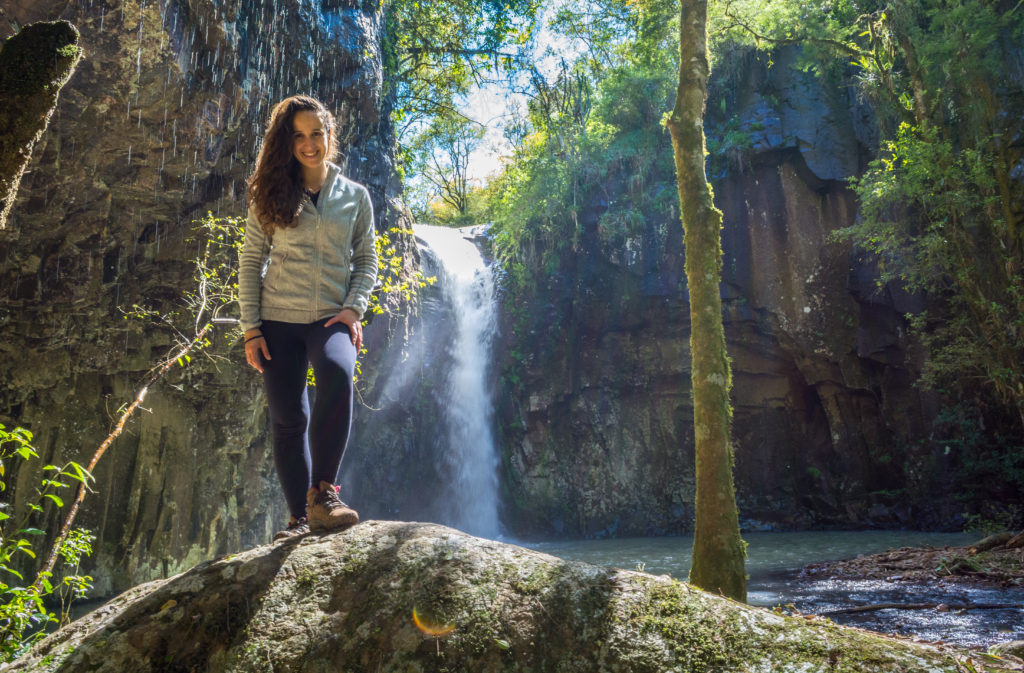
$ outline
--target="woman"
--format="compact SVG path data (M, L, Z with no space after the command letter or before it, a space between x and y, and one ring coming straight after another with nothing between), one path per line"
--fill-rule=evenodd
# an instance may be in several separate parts
M378 273L372 205L366 188L342 176L339 168L331 162L338 153L336 120L321 102L305 95L285 99L274 108L253 175L248 179L248 217L239 267L239 295L246 361L262 374L270 410L276 468L291 516L288 526L275 536L275 540L302 534L312 529L335 530L357 524L358 514L340 500L334 484L350 432L355 361L362 342L362 318ZM306 392L307 369L311 363L316 380L316 393L311 415Z

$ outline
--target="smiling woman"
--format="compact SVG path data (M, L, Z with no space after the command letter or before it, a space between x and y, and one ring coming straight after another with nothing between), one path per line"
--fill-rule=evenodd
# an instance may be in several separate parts
M249 213L239 267L239 296L246 362L263 375L270 410L276 468L291 515L290 523L274 539L291 537L316 529L338 530L358 523L358 514L339 499L335 482L351 428L354 368L362 340L361 320L378 272L372 207L366 188L344 177L332 160L337 153L337 122L321 102L306 96L293 96L275 106L248 190ZM311 363L319 386L311 412L306 391L306 373Z
M305 191L318 193L326 174L326 165L325 161L328 149L327 134L324 123L316 112L309 110L302 110L295 114L293 120L293 155L302 165L304 179L308 173L312 180L305 181Z

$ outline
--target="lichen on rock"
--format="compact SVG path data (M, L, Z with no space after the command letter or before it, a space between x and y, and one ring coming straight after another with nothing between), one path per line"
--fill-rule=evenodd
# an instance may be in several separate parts
M485 540L432 524L371 521L341 533L297 538L204 563L181 575L139 586L41 641L27 656L0 670L45 672L254 671L294 672L459 671L650 671L856 671L955 672L969 659L977 672L995 668L968 653L893 639L835 625L827 620L787 617L703 592L671 578L568 561L516 546Z

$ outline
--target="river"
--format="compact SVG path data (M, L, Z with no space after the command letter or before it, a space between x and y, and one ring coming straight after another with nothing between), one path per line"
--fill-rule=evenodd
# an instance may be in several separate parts
M981 536L973 534L892 531L816 532L748 533L743 536L748 543L748 604L765 607L783 606L810 615L859 605L889 603L1016 603L1017 609L978 610L941 612L934 610L886 610L829 616L838 623L886 633L896 633L928 641L942 641L966 647L985 648L995 643L1024 639L1024 588L1000 589L965 587L939 581L927 584L893 581L802 578L797 571L806 564L853 557L899 547L958 546L974 542ZM657 574L666 574L685 581L690 567L692 537L669 538L639 538L531 543L519 544L563 558Z

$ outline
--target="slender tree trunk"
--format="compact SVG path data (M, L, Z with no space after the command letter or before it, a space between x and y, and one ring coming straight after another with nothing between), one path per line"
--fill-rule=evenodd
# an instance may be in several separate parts
M65 20L51 23L37 23L26 26L20 32L6 40L0 50L0 230L4 227L19 186L22 175L31 157L33 148L47 126L60 90L73 73L81 56L81 51L78 45L79 34L76 28Z
M714 207L712 191L705 174L705 142L703 120L709 71L706 28L707 0L682 0L680 27L680 73L675 106L668 121L674 149L686 255L685 267L690 297L692 376L696 453L696 527L690 581L699 587L745 602L746 596L744 563L745 551L739 530L732 471L733 461L730 441L731 411L730 401L731 373L725 343L719 288L722 267L721 234L722 212Z

